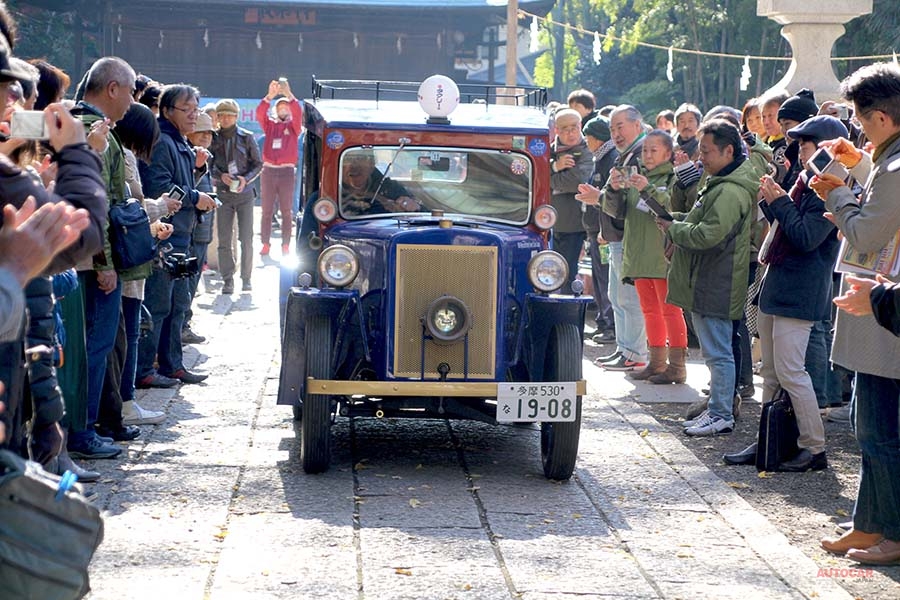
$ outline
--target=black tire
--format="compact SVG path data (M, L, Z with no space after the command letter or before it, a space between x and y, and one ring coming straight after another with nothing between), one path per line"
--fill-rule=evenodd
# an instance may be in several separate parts
M293 411L293 417L295 421L302 421L303 410L302 401L298 400L292 407Z
M576 416L573 422L541 422L541 456L544 473L549 480L566 480L570 478L574 470L579 445L582 397L576 396ZM582 379L582 339L577 327L571 324L557 324L551 331L545 357L544 381L576 381Z
M320 473L326 471L329 467L331 451L331 434L332 410L330 395L310 394L307 389L302 406L295 406L295 418L299 408L302 417L301 432L301 461L303 470L307 473ZM306 371L309 376L319 379L330 379L333 342L332 335L332 324L329 316L314 315L307 318L305 336L306 358Z

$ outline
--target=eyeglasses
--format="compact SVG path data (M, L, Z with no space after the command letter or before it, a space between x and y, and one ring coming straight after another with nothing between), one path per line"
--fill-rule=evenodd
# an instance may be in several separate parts
M201 111L199 107L188 108L184 108L176 106L170 107L174 109L189 115L198 115Z
M572 126L557 127L557 131L563 133L571 133L577 131L581 132L581 128L577 125L570 125Z

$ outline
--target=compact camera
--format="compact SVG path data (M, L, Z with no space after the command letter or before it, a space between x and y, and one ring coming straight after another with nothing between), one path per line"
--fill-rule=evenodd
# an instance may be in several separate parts
M172 252L172 248L171 244L165 244L159 251L156 261L159 268L166 270L173 279L189 278L199 273L199 265L196 257L190 256L184 253L180 253Z
M10 137L15 138L41 140L45 140L49 139L45 118L43 111L33 111L21 110L12 113L10 125Z

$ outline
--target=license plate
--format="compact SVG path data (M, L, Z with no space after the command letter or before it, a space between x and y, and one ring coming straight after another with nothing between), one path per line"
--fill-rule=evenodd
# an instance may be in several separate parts
M576 412L576 382L549 382L547 383L502 383L498 385L496 418L498 422L570 422L575 420Z

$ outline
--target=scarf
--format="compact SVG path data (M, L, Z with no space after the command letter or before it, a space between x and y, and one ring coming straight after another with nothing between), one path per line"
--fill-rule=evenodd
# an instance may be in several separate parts
M786 237L782 228L778 227L774 234L771 244L765 255L764 260L765 264L770 265L777 265L783 263L787 256L793 252L794 248L790 241ZM792 202L799 207L803 195L808 188L807 182L808 172L802 172L791 189L788 195Z
M699 145L699 140L695 137L684 141L679 135L676 139L677 149L685 152L688 156L692 158L694 157Z

